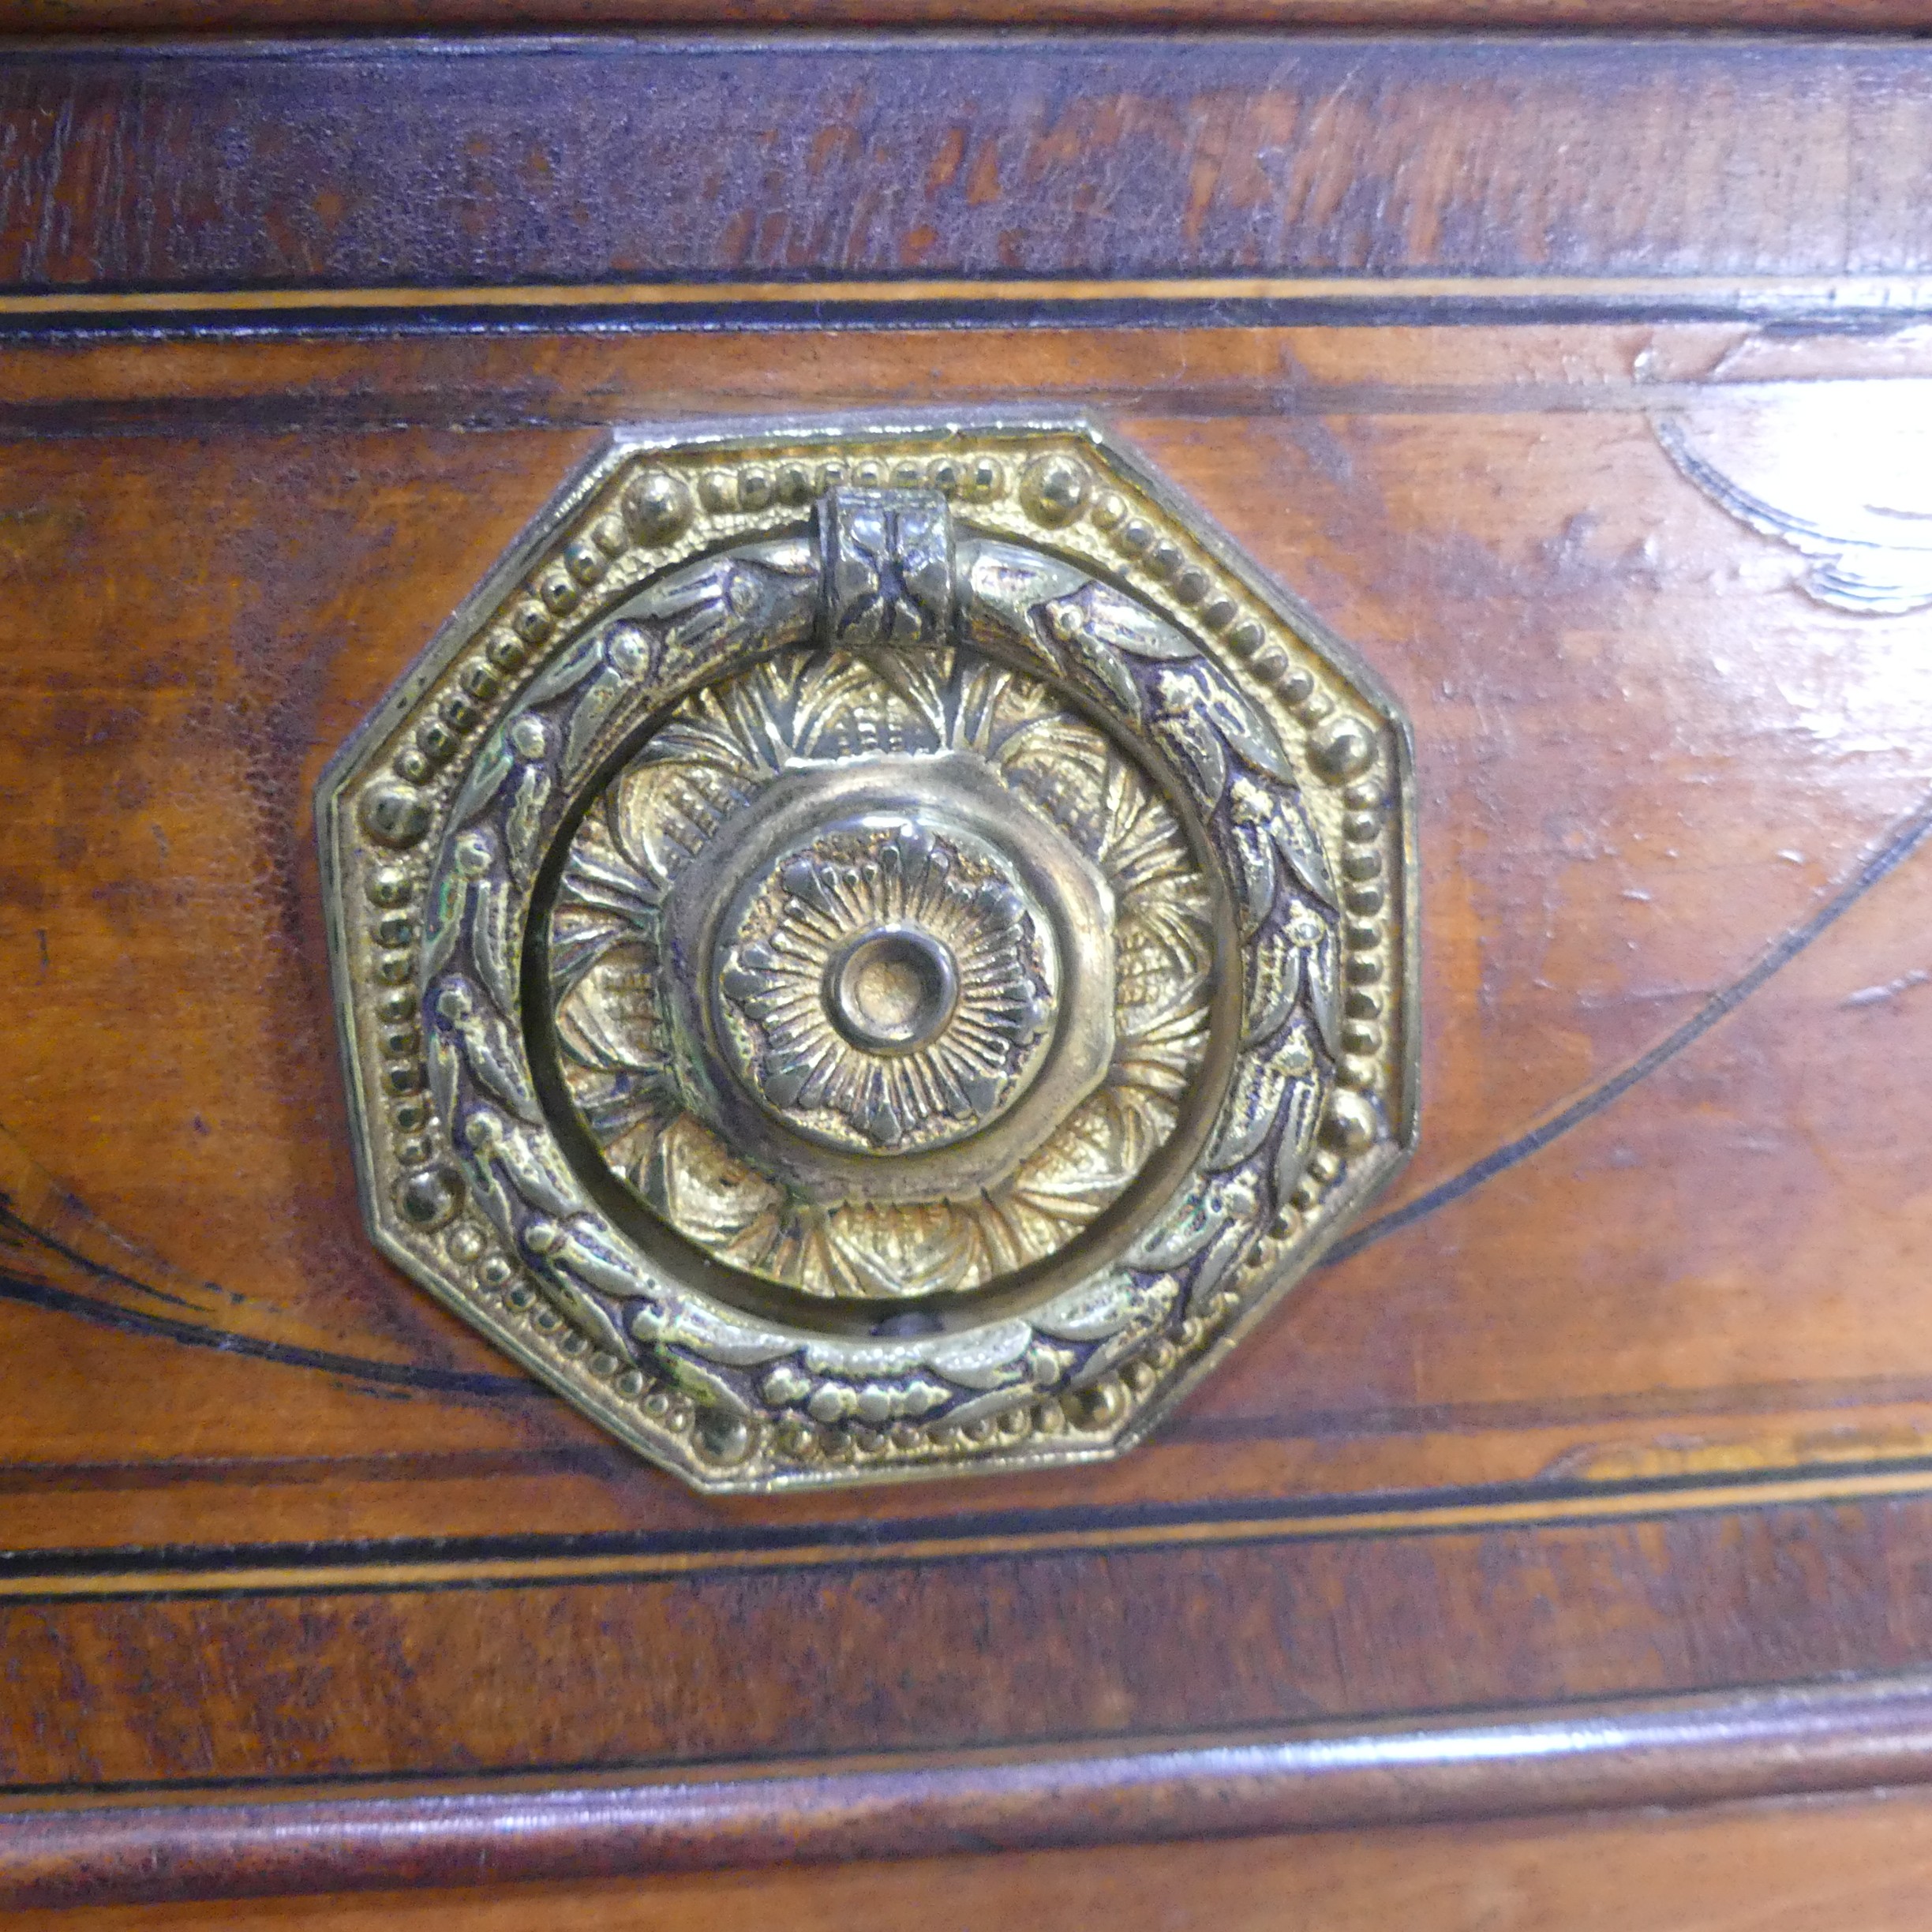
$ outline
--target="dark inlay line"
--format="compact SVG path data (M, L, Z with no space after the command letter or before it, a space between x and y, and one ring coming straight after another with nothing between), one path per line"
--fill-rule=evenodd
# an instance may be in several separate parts
M364 1381L432 1392L486 1395L536 1395L548 1393L532 1378L384 1362L249 1336L210 1324L198 1324L133 1310L9 1272L0 1272L0 1297L79 1316L107 1327L293 1367L313 1369Z
M1786 932L1743 974L1713 994L1697 1012L1647 1051L1544 1122L1488 1154L1416 1198L1363 1226L1335 1244L1321 1265L1336 1265L1387 1237L1406 1229L1530 1158L1617 1101L1725 1019L1818 938L1915 851L1932 830L1932 795L1928 795L1851 878L1807 918Z
M638 1467L635 1458L613 1442L607 1449L596 1447L377 1453L361 1455L293 1457L187 1457L154 1461L14 1463L0 1468L0 1496L152 1491L191 1485L247 1488L334 1484L406 1484L554 1476L605 1477L627 1474Z
M732 1558L761 1557L760 1571L807 1566L822 1571L978 1560L987 1556L1014 1562L1148 1556L1162 1545L1112 1541L1163 1531L1183 1532L1195 1548L1271 1541L1285 1528L1326 1537L1468 1536L1549 1527L1549 1519L1528 1514L1498 1522L1503 1512L1560 1510L1563 1525L1617 1522L1676 1513L1684 1497L1716 1499L1707 1506L1728 1511L1790 1507L1788 1468L1641 1476L1611 1485L1574 1476L1281 1498L1256 1496L1136 1503L1080 1503L944 1516L886 1517L748 1526L721 1521L693 1528L571 1533L522 1531L499 1535L412 1536L268 1542L59 1546L0 1552L0 1587L7 1602L81 1601L69 1591L34 1592L31 1583L96 1580L95 1598L425 1593L447 1589L613 1586L659 1580L666 1561L697 1559L670 1574L694 1582L744 1571ZM1932 1457L1849 1462L1828 1472L1835 1482L1865 1477L1932 1479ZM467 1571L540 1563L549 1573L476 1577ZM236 1584L236 1571L277 1573ZM163 1579L162 1589L134 1587L143 1577ZM397 1577L396 1571L426 1569L437 1574Z
M1668 275L1627 287L1535 289L1485 290L1474 277L1466 288L1415 291L1398 275L1362 279L1355 290L1272 295L1105 294L976 294L968 283L954 295L853 301L813 296L688 301L616 301L596 305L537 300L510 309L489 298L504 291L479 286L474 305L426 303L417 309L373 298L365 306L321 299L313 306L258 307L240 298L231 309L204 306L195 289L176 310L147 305L122 313L77 309L29 314L8 309L0 291L0 342L28 346L84 343L429 339L524 335L610 335L901 331L1241 329L1309 326L1371 327L1741 322L1896 328L1932 313L1922 286L1845 294L1794 285L1783 288L1673 286Z
M176 1308L195 1312L197 1305L187 1297L170 1292L126 1271L88 1256L47 1230L39 1227L20 1214L6 1196L0 1193L0 1245L17 1246L24 1244L37 1245L101 1280L110 1282ZM209 1293L230 1301L239 1299L210 1283L201 1284ZM69 1206L81 1212L88 1212L77 1197L69 1193L63 1197Z
M1874 1376L1837 1380L1614 1391L1565 1398L1391 1406L1360 1410L1296 1410L1282 1415L1176 1416L1159 1432L1161 1444L1260 1442L1331 1443L1364 1436L1559 1428L1573 1424L1691 1417L1742 1420L1758 1415L1892 1404L1932 1406L1932 1381L1923 1377ZM563 1476L623 1480L641 1468L633 1455L612 1441L606 1446L302 1457L190 1457L169 1460L19 1462L0 1469L0 1496L167 1489L191 1485L248 1488L350 1483L421 1484L491 1478ZM1873 1459L1887 1463L1908 1458L1888 1454Z
M0 1251L29 1256L34 1248L107 1290L122 1289L182 1312L178 1316L158 1313L58 1286L55 1282L0 1264L0 1298L77 1315L99 1325L297 1367L317 1368L388 1386L473 1395L529 1394L534 1386L522 1377L376 1361L255 1336L225 1327L195 1297L198 1290L231 1305L245 1305L246 1298L215 1283L182 1278L189 1294L171 1291L95 1256L28 1219L13 1197L0 1191ZM69 1189L57 1193L60 1204L111 1236L112 1232Z
M1737 1009L1908 858L1932 832L1932 794L1927 795L1844 885L1803 921L1786 931L1747 971L1714 993L1696 1013L1642 1055L1546 1121L1492 1151L1421 1195L1357 1229L1331 1248L1320 1265L1334 1266L1436 1212L1529 1159L1621 1099ZM80 1316L121 1331L424 1392L534 1396L544 1391L529 1378L377 1361L247 1336L212 1324L204 1325L132 1310L7 1272L0 1272L0 1297ZM13 1225L78 1265L130 1286L161 1294L92 1262L13 1215Z

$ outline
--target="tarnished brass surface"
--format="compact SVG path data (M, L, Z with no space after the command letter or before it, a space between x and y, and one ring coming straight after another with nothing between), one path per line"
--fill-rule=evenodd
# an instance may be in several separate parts
M1385 695L1330 637L1091 424L975 420L617 437L557 500L330 769L319 811L345 1053L371 1230L399 1264L617 1436L702 1488L748 1489L1098 1458L1124 1447L1297 1277L1407 1152L1415 1112L1412 812L1405 728Z

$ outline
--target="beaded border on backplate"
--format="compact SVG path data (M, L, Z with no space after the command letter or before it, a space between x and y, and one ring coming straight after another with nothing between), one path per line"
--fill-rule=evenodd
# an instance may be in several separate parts
M359 1174L374 1238L406 1271L608 1429L702 1488L740 1491L1095 1459L1130 1443L1288 1287L1407 1157L1417 1110L1413 788L1406 728L1387 694L1335 639L1094 425L1080 419L977 419L618 434L550 508L324 774L317 808ZM1035 665L1129 729L1201 818L1242 931L1241 1049L1208 1144L1174 1195L1092 1274L1037 1305L934 1336L819 1334L743 1312L609 1237L548 1146L519 1028L522 933L506 914L543 860L543 837L611 725L803 635L796 610L757 612L754 645L707 661L668 636L657 665L612 661L597 627L648 586L721 552L767 552L777 575L810 565L784 552L814 497L837 483L942 491L980 549L1032 552L1061 592L1069 569L1152 617L1145 652L1105 622L1032 626Z

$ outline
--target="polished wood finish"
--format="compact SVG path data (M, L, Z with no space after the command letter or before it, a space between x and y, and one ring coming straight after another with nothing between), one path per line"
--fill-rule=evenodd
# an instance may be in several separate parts
M1915 43L1591 39L1208 36L1167 41L1076 36L1058 38L653 41L631 36L439 43L343 39L302 45L17 49L0 68L0 120L9 137L0 189L0 318L32 295L105 298L93 320L152 319L155 311L113 308L129 291L234 295L299 309L305 295L405 290L381 312L391 328L448 323L455 295L513 289L525 315L553 290L610 290L607 310L661 311L663 284L696 285L714 312L750 284L769 324L773 285L792 285L803 320L850 311L853 285L971 283L945 299L970 313L993 298L1036 313L1073 285L1123 305L1101 320L1164 320L1151 304L1205 277L1220 320L1242 301L1294 301L1350 277L1358 313L1380 318L1463 278L1462 305L1506 300L1514 277L1536 311L1764 302L1801 313L1820 295L1802 284L1926 273L1932 230L1919 159L1932 133L1932 48ZM1833 309L1897 301L1897 291L1832 291Z
M0 1869L24 1897L429 1881L773 1857L814 1832L819 1855L1202 1832L1906 1781L1932 1769L1910 1685L1848 1695L1833 1726L1732 1731L1736 1704L1801 1714L1778 1684L1913 1671L1932 1648L1932 1333L1923 1316L1928 704L1911 452L1926 446L1932 247L1911 146L1932 107L1932 67L1917 47L1232 47L672 51L455 56L357 46L289 63L169 51L24 58L0 75L14 167L0 188L0 576L9 703L0 713L0 992L28 1024L0 1032ZM1102 1471L755 1503L700 1500L601 1438L382 1264L363 1234L346 1144L309 803L324 761L611 422L726 414L941 409L1046 399L1101 412L1373 664L1414 718L1423 817L1425 1080L1422 1148L1398 1192L1148 1447ZM1565 1721L1578 1700L1694 1700L1610 1782L1567 1786L1522 1732L1447 1800L1421 1758L1388 1776L1376 1739ZM1239 105L1273 174L1147 133L1206 99ZM889 155L850 140L845 59L885 104L951 100ZM1288 1752L1239 1803L1202 1757L1150 1800L1170 1749ZM1376 1773L1324 1812L1298 1758L1311 1729ZM664 154L724 162L627 173L642 137L607 106L627 92L661 101ZM757 114L786 130L768 179L746 159ZM1116 1767L1069 1807L1063 1762ZM1233 299L1200 279L1249 269L1272 283ZM557 1792L603 1790L601 1838ZM785 222L731 227L753 193ZM406 107L428 76L445 120ZM556 135L531 142L537 82Z
M820 1760L794 1768L708 1766L702 1780L343 1795L66 1805L0 1818L0 1901L17 1907L120 1899L204 1898L448 1884L837 1860L952 1849L1003 1850L1427 1820L1470 1819L1911 1784L1932 1779L1932 1678L1923 1674L1855 1684L1564 1707L1546 1713L1304 1728L1284 1736L1123 1740L1106 1750L1020 1749L915 1761Z
M5 486L17 573L48 591L14 605L6 872L17 897L11 972L40 1020L3 1044L21 1228L9 1259L9 1780L23 1790L676 1765L765 1754L995 1747L1904 1668L1929 1642L1911 1567L1928 1530L1914 1136L1925 762L1911 618L1831 612L1800 590L1804 563L1700 497L1657 440L1661 405L1764 487L1818 488L1815 469L1762 467L1814 418L1818 372L1858 368L1865 346L1794 347L1739 330L1428 330L656 337L414 344L53 346L13 356L14 393L44 432L13 447ZM1416 1167L1372 1227L1150 1446L1105 1473L759 1503L702 1502L607 1445L388 1272L363 1241L341 1134L306 803L319 763L593 437L597 414L991 399L1046 391L1101 407L1372 657L1415 714L1425 812L1428 1126ZM1822 737L1780 723L1828 702L1844 724Z
M1932 1866L1932 1804L1916 1796L1728 1807L1686 1814L1516 1822L936 1859L582 1883L226 1904L219 1922L234 1932L537 1932L564 1922L589 1932L707 1932L725 1919L751 1931L841 1932L852 1924L914 1921L976 1928L1006 1924L1017 1913L1043 1926L1104 1923L1128 1932L1211 1926L1232 1932L1814 1932L1822 1926L1856 1926L1861 1932L1919 1932ZM184 1932L207 1923L208 1908L190 1904L17 1913L17 1932Z

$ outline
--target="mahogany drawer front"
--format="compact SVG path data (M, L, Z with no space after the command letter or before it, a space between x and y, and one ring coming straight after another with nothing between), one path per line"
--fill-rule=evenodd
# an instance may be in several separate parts
M1904 43L1045 39L998 43L637 41L22 50L0 66L0 563L10 702L0 717L0 1133L2 1537L0 1878L22 1901L505 1876L1447 1816L1922 1779L1932 1337L1921 1316L1931 716L1923 659L1932 250L1922 189L1932 54ZM363 1231L335 1042L312 803L324 764L612 426L1042 407L1086 411L1159 470L1375 668L1413 725L1421 890L1422 1131L1398 1185L1149 1443L1104 1468L763 1500L700 1498L610 1441L404 1281ZM405 1837L420 1801L450 1849Z

